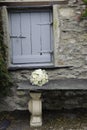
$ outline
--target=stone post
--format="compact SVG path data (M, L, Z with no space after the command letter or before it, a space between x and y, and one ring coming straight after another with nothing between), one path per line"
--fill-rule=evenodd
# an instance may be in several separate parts
M31 114L30 122L30 126L35 126L35 127L43 125L42 124L42 102L40 96L41 98L41 93L31 92L30 93L31 98L28 104L28 108Z

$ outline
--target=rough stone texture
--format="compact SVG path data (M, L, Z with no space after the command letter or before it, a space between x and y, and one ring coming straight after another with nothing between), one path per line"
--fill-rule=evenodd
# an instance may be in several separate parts
M19 83L17 83L18 87L17 90L22 90L33 91L37 92L38 91L42 92L47 91L52 91L56 90L54 91L63 90L87 90L87 79L74 79L76 78L70 79L71 78L67 79L63 79L51 80L47 83L41 87L34 85L33 85L28 81L22 81Z
M79 108L79 107L83 108L87 107L87 91L60 91L56 92L57 91L53 92L45 93L43 95L43 102L46 102L46 104L42 106L45 108L52 109L64 109L62 108L68 109ZM49 94L49 98L47 98L48 96Z
M26 2L30 2L28 1L32 2L31 1L34 2L36 1L34 0L0 0L0 2L24 2L22 1ZM65 0L55 0L58 1L67 1ZM44 1L42 0L35 0L37 1ZM50 0L43 0L46 1L52 1Z
M75 14L74 9L70 8L60 8L60 10L59 11L61 16L66 18L70 18L74 16Z
M81 12L85 7L80 0L69 0L68 4L66 5L58 5L58 11L59 15L58 15L60 26L60 36L58 48L58 53L57 57L58 61L56 61L57 63L60 67L55 69L47 69L47 70L49 77L50 80L55 79L66 78L70 78L87 79L87 20L85 19L81 21L79 21L79 16L81 13ZM86 107L87 109L87 91L68 91L70 90L66 91L48 92L43 93L43 108L54 109L66 108L83 107L83 108ZM27 69L29 70L21 70L11 71L11 76L14 83L14 86L12 90L12 96L7 96L9 97L3 100L6 102L1 105L5 107L2 109L0 109L1 110L7 109L8 111L8 106L9 106L9 110L20 109L27 109L27 101L28 101L30 97L29 98L28 92L19 92L16 90L17 86L16 83L25 80L29 79L30 73L34 70L30 69L32 70ZM5 105L6 104L7 104L9 105Z

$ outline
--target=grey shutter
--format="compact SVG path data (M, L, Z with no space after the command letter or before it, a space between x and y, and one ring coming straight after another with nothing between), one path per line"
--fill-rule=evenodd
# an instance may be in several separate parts
M51 26L50 13L49 11L45 11L44 14L41 10L40 12L36 12L35 14L35 12L31 13L31 19L32 27L31 25L32 31L31 29L32 37L32 55L36 57L34 58L37 59L37 62L51 62L51 53L50 53L52 49L51 48ZM36 56L37 54L37 58Z
M51 55L50 51L51 47L51 43L50 26L50 16L48 11L44 13L43 12L39 12L23 13L10 13L10 21L11 31L10 29L11 34L12 48L13 59L13 63L17 64L20 63L36 63L51 62Z

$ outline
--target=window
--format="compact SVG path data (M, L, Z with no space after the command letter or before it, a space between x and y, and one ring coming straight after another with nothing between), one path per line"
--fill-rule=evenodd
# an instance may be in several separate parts
M42 64L42 66L45 65L52 65L53 60L53 45L52 47L53 42L52 25L52 10L50 9L26 9L28 10L10 11L9 14L9 19L10 35L10 39L11 45L10 49L11 53L11 63L14 65L31 65L38 66Z
M7 11L6 5L1 8L2 19L2 23L4 35L4 45L5 43L8 47L8 53L7 51L8 57L8 68L11 69L27 68L42 67L58 67L58 50L60 35L60 27L59 29L60 24L58 14L58 7L57 5L53 5L53 7L44 7L34 8L18 7L14 8L12 7Z

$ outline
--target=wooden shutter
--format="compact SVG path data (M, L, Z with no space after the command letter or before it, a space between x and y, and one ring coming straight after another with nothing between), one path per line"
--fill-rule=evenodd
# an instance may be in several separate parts
M51 23L51 16L49 11L44 11L46 12L40 11L32 11L34 12L21 13L23 12L17 13L10 13L9 18L11 30L10 29L11 34L12 52L13 57L13 61L12 62L16 64L34 63L44 63L51 62L51 43L51 27L50 29Z

